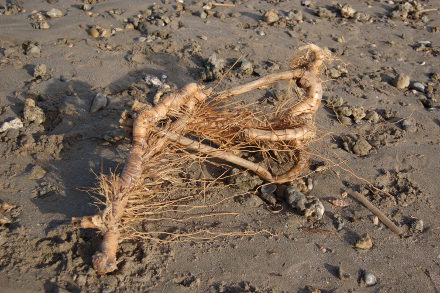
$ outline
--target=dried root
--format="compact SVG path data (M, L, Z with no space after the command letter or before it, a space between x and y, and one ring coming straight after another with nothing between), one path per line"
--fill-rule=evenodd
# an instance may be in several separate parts
M143 232L135 228L135 223L142 225L148 221L173 220L166 214L182 207L186 212L197 210L202 207L192 207L184 203L198 195L194 184L203 185L203 192L214 184L181 177L185 166L189 166L195 162L214 158L226 164L238 166L254 173L267 182L282 183L293 181L308 164L306 146L315 136L314 117L322 97L322 88L319 75L324 61L330 57L329 52L314 45L309 45L301 49L303 53L292 60L293 70L269 75L249 83L214 94L214 88L208 88L192 83L177 91L164 96L155 107L143 107L132 120L125 116L121 124L124 128L132 131L133 141L129 156L120 176L101 177L100 193L106 197L105 208L100 215L72 220L75 225L84 228L97 228L105 234L100 249L93 257L93 265L99 274L106 274L117 269L116 253L119 239L136 238L151 239L153 232ZM300 101L287 96L284 103L274 110L261 109L260 105L252 104L242 105L234 99L238 96L282 81L296 84L303 97ZM216 233L202 231L187 234L188 239L211 237L230 234L226 233ZM275 174L272 169L274 162L278 165L287 163L284 174ZM183 239L182 233L167 232L171 239ZM248 160L251 155L258 156L260 160ZM196 213L195 218L202 219L205 215ZM240 235L248 235L249 231L245 231Z

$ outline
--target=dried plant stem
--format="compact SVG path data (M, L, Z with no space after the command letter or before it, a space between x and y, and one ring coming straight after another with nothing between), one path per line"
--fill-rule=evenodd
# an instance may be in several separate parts
M220 150L216 148L208 146L200 142L197 142L183 136L178 135L174 133L169 132L161 132L162 135L167 137L168 139L177 143L185 147L208 155L214 157L227 161L242 167L246 169L250 170L264 179L270 182L273 182L273 177L269 171L263 167L259 165L225 151Z
M379 218L381 222L382 222L391 230L395 233L400 236L403 234L403 231L398 227L383 213L369 201L366 197L361 194L357 192L354 192L350 194L360 202L366 207L375 215Z
M208 89L194 83L188 84L180 90L167 95L152 108L146 107L137 114L133 120L123 119L124 127L132 130L133 140L132 146L121 176L105 181L106 208L98 218L94 217L73 220L75 224L82 227L99 228L104 234L100 250L92 257L93 264L98 274L105 274L117 270L116 253L122 225L131 221L120 221L127 212L126 208L129 202L129 195L141 198L142 192L150 189L145 186L144 177L156 180L156 190L161 191L161 184L171 171L184 163L190 156L172 161L173 156L177 153L185 155L185 149L193 150L231 163L253 172L268 182L281 183L292 181L308 163L308 157L303 154L301 147L315 136L314 117L322 97L322 86L318 76L324 60L329 58L329 52L314 45L309 45L303 48L307 51L296 59L299 68L279 73L271 74L241 86L215 94L215 87ZM242 112L239 105L221 105L223 100L279 82L284 80L295 81L305 92L305 99L294 106L284 110L284 117L278 114L268 120L263 111ZM260 150L264 158L270 158L269 149L276 149L274 145L296 155L293 164L289 171L281 175L274 175L267 168L238 156L232 153L247 145L251 145ZM191 135L203 141L211 141L220 147L215 148L184 136ZM158 199L159 193L150 192L145 201ZM144 239L149 239L148 233L143 235ZM157 208L168 206L165 202ZM205 104L207 97L212 98ZM175 239L183 236L176 234ZM168 168L163 166L169 162ZM302 121L299 127L298 120ZM183 149L178 149L179 144ZM133 231L133 235L139 232Z
M252 128L244 130L244 134L246 138L259 140L266 141L296 141L296 140L300 141L309 140L315 136L315 132L312 126L305 125L305 126L292 129L273 130L269 130L253 129Z
M283 72L271 74L264 77L248 83L219 93L216 96L216 101L220 100L225 99L243 94L247 92L255 90L284 80L298 79L303 76L304 72L303 70L291 70Z
M145 154L148 150L145 139L151 130L159 120L165 118L169 111L173 109L177 109L185 105L186 107L191 108L198 102L204 101L206 98L201 89L203 88L193 83L187 85L179 91L167 95L159 105L154 108L142 111L134 121L133 128L133 144L119 182L119 189L113 196L110 209L104 212L103 216L103 220L107 229L103 237L100 250L92 258L93 265L98 274L105 274L113 271L117 269L116 254L120 232L118 226L127 204L128 198L127 194L134 184L138 181L142 174L142 162L152 156L156 151L150 151L146 157ZM165 144L167 141L163 141L159 144Z

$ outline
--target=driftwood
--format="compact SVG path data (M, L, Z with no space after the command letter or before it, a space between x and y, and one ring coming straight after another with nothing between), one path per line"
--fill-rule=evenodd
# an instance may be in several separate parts
M314 45L309 45L301 49L302 54L293 59L291 70L272 74L246 84L214 94L214 88L208 88L192 83L175 92L168 94L154 107L146 107L138 112L133 119L125 117L121 122L122 126L132 132L133 140L129 156L120 176L100 176L101 193L106 198L105 209L99 214L92 217L74 218L72 222L77 227L99 229L104 235L100 249L93 257L93 266L99 274L106 274L117 269L116 254L121 235L127 231L127 226L132 222L153 215L161 215L172 207L178 204L179 200L159 202L167 191L163 189L165 182L173 182L176 191L179 187L179 179L173 175L196 154L218 159L252 172L268 182L275 183L293 182L308 164L308 157L304 151L307 145L315 136L314 117L322 98L322 88L319 76L324 61L330 57L329 52ZM237 96L280 82L286 81L297 86L304 96L300 101L296 101L286 94L287 101L270 114L249 107L235 104L230 100ZM267 162L273 155L269 152L279 152L288 156L290 165L284 174L274 174ZM263 156L263 161L257 162L249 160L243 154L250 148ZM149 238L148 233L131 232L140 237ZM163 219L159 217L152 220Z

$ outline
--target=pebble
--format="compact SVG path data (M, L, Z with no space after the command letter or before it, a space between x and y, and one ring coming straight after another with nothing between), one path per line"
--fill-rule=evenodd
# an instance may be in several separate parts
M352 119L350 117L344 116L339 116L338 118L341 123L341 124L349 126L352 125Z
M356 123L360 123L360 122L366 115L365 111L363 107L352 107L352 115Z
M34 70L33 75L35 78L41 77L45 75L46 75L47 71L47 68L45 64L40 64L36 66L35 66Z
M312 5L312 1L308 0L303 0L302 2L301 0L301 5L307 7L311 7Z
M342 74L341 71L340 71L336 68L332 68L329 70L329 74L331 78L336 79L340 77L341 77Z
M362 156L367 156L372 147L364 138L359 138L353 147L353 152L357 155Z
M337 108L342 106L344 102L342 97L338 96L334 97L332 97L327 100L327 105L331 107Z
M25 100L24 115L24 120L29 123L35 122L38 126L39 125L45 121L45 115L43 111L40 107L36 106L35 101L29 98Z
M89 3L84 3L81 8L83 9L81 10L88 11L89 11L93 8L92 5L88 4Z
M41 48L38 42L26 41L28 42L23 43L22 47L24 48L24 51L26 55L30 56L39 57L41 52Z
M375 275L370 272L364 272L363 276L363 280L367 286L373 286L377 283L377 279Z
M394 86L399 89L404 89L408 87L410 83L410 78L408 75L404 74L400 74L394 79L393 84Z
M64 16L64 14L61 10L54 8L51 9L45 14L51 18L58 18Z
M101 32L100 36L104 38L109 38L111 35L111 30L109 29L103 29Z
M345 222L343 218L340 214L336 213L334 215L334 224L337 231L338 231L342 230L345 225Z
M422 93L425 93L425 85L420 82L414 82L413 84L412 82L411 88L416 90Z
M319 7L317 13L320 18L333 18L337 15L328 9L323 7Z
M262 184L263 182L259 177L248 173L249 172L244 172L234 167L231 171L231 175L229 178L228 182L233 185L234 185L234 187L242 191L247 191L253 189Z
M29 176L29 179L34 180L42 179L46 174L46 172L41 166L37 165L35 165L32 169Z
M379 224L379 218L377 216L373 216L372 219L373 224L376 226L380 225Z
M245 59L241 62L240 71L246 75L250 75L252 74L254 70L253 68L253 64L249 61Z
M407 118L402 121L402 128L406 131L412 133L416 132L417 131L417 127L414 119L412 118Z
M102 109L106 107L108 100L106 95L102 93L98 93L93 100L90 110L91 113L93 113L97 112Z
M339 115L348 117L352 116L353 112L351 107L346 106L342 106L337 109L337 112Z
M205 70L203 74L202 75L202 79L206 81L211 81L222 76L224 67L225 67L226 63L227 62L223 59L218 57L217 53L213 53L207 60L205 63Z
M297 187L291 185L286 188L284 195L287 202L291 207L299 212L309 219L316 220L321 220L325 210L324 206L318 198L314 196L306 196L301 192L299 191Z
M369 234L367 233L361 237L362 238L358 240L355 245L355 248L364 250L368 250L372 248L373 244L372 240Z
M288 17L289 19L294 21L301 22L303 21L303 15L301 10L291 10L290 12L289 10Z
M424 230L424 224L423 220L418 219L414 219L414 220L411 224L411 230L415 232L422 233Z
M95 28L97 27L91 27L89 31L90 35L94 38L98 38L100 34L99 35L99 31Z
M350 5L346 4L341 7L340 12L343 18L354 18L355 14L356 14L356 10L351 7Z
M36 29L48 29L50 28L50 24L46 21L46 17L40 12L35 12L37 13L34 13L29 17L31 22L31 26Z
M279 19L279 18L278 14L276 10L270 10L266 12L265 13L263 17L265 22L270 25L278 21Z
M378 123L380 121L380 117L378 113L375 111L370 111L366 114L365 119L368 121L374 123Z
M4 122L0 128L0 133L4 132L10 129L19 129L23 127L23 122L18 118L16 118L12 120L7 122Z

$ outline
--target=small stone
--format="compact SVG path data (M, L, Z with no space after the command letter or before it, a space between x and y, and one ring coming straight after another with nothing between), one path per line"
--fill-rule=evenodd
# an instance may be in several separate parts
M32 27L36 29L48 29L50 28L50 24L46 21L46 17L40 12L36 12L32 14L29 17L31 24Z
M417 127L414 119L412 118L407 118L402 121L402 128L406 131L412 133L416 132L417 131Z
M378 113L375 111L370 111L366 114L365 119L368 121L374 123L378 123L380 121L380 117Z
M352 114L353 112L351 107L344 106L337 108L337 112L339 115L348 117L352 116Z
M58 18L64 16L64 14L61 10L54 8L51 9L45 14L51 18Z
M373 216L372 221L375 226L378 226L379 224L379 218L377 216Z
M4 122L0 128L0 133L4 132L10 129L19 129L23 127L23 122L18 118L16 118L12 120L7 122Z
M340 214L336 213L334 215L334 224L337 231L338 231L342 230L345 225L345 222L343 218Z
M253 64L249 61L245 59L241 62L240 71L246 75L251 75L253 72Z
M108 100L106 95L102 93L98 93L95 97L92 103L90 110L91 113L93 113L97 112L102 109L106 107Z
M39 55L40 57L41 49L37 46L33 46L33 47L29 49L26 53L26 55L30 55L38 57Z
M103 29L101 32L100 36L103 38L109 38L111 35L111 30L109 29Z
M263 186L260 190L260 194L261 198L273 206L276 205L277 201L274 193L276 190L276 186L277 185L269 185L266 187L267 186ZM274 187L275 187L275 188L271 188Z
M29 56L39 57L41 52L41 48L38 42L26 41L28 42L23 43L22 46L24 50L24 53Z
M353 147L353 152L357 155L362 156L367 156L372 147L365 139L361 138L357 140L357 141Z
M408 87L410 83L410 78L408 75L404 74L399 74L394 80L393 84L396 88L400 89L404 89Z
M242 191L248 191L254 189L258 186L262 184L264 182L257 176L255 176L245 171L245 172L242 171L236 168L235 168L231 170L231 175L228 180L230 184L234 185L234 187Z
M323 7L319 7L317 13L319 17L324 18L333 18L337 15L328 9Z
M37 106L36 105L34 100L29 98L25 100L24 115L24 119L27 123L31 123L33 122L37 124L38 125L42 124L45 120L45 115L42 109Z
M37 165L35 165L32 169L29 176L29 179L34 180L42 179L46 174L46 172L41 166Z
M331 78L336 79L340 77L341 77L342 74L341 71L336 68L332 68L329 70L329 74Z
M128 30L134 30L135 27L134 27L133 23L129 23L125 24L125 29Z
M416 90L422 93L425 93L425 85L420 82L414 82L411 86L411 88Z
M344 116L339 116L338 118L341 123L341 124L349 126L352 125L352 119L350 117Z
M353 107L352 110L352 115L354 119L355 122L358 123L363 119L366 115L365 111L363 107Z
M208 59L205 63L205 70L203 74L202 75L202 79L206 81L211 81L222 76L224 67L225 67L226 63L227 62L223 59L218 57L217 53L213 53Z
M276 10L270 10L266 12L265 13L263 17L264 17L264 21L268 24L270 25L278 21L279 19L279 18L278 14Z
M294 21L301 22L303 21L303 15L301 10L291 10L293 11L289 11L288 16L289 19Z
M323 205L317 197L313 196L306 196L301 192L299 191L297 187L291 185L286 188L284 195L287 202L291 207L305 216L306 218L314 220L321 220L325 210Z
M89 31L90 35L94 38L98 38L100 34L99 35L99 31L95 28L97 27L91 27Z
M354 17L357 21L362 22L364 23L369 21L371 18L371 16L369 14L361 12L356 12Z
M354 18L355 14L356 14L356 10L351 7L350 5L346 4L341 7L340 12L343 18Z
M367 233L361 237L362 238L358 240L355 245L355 248L364 250L368 250L372 248L373 244L372 240L368 233Z
M377 279L375 275L369 272L364 272L363 276L363 280L367 286L373 286L377 283Z
M329 98L326 102L327 104L327 106L337 108L342 106L344 102L342 97L338 96L334 97Z
M206 19L208 15L207 14L205 11L202 11L198 13L198 16L202 19Z
M312 5L312 1L308 0L303 0L302 2L301 0L301 5L307 7L311 7Z
M47 68L45 64L40 64L36 66L35 66L33 74L34 78L41 78L45 76L46 76L47 70Z
M85 3L84 3L81 8L83 9L81 10L88 11L89 11L93 8L91 4Z
M410 227L412 232L423 233L424 229L424 224L423 220L417 219L413 219L415 220L411 223L411 227Z

